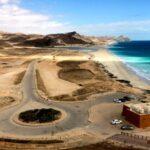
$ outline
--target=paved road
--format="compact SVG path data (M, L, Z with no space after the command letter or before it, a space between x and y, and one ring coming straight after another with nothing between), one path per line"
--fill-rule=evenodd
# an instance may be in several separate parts
M89 125L88 118L88 112L89 108L97 104L105 102L112 102L113 97L114 98L119 97L123 94L120 93L110 94L107 95L92 101L74 102L67 102L45 101L39 97L36 93L35 82L35 77L36 62L31 62L33 63L30 63L25 75L22 83L23 99L21 103L15 106L13 106L4 110L0 112L0 134L5 136L6 135L27 136L44 135L48 134L52 134L65 131L79 127L84 127L88 125ZM26 126L18 124L17 123L13 121L13 117L18 113L25 110L32 109L34 106L34 104L38 105L38 109L39 107L43 108L52 107L60 109L66 112L67 113L67 117L66 117L61 121L54 124L49 124L41 126Z

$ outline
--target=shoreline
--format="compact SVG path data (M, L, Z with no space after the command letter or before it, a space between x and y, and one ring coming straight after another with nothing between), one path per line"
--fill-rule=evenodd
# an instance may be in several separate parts
M96 61L103 64L107 70L115 76L120 80L126 80L131 82L131 85L133 85L133 87L139 88L145 90L150 90L150 82L144 78L140 76L133 70L124 63L123 62L118 56L114 54L106 48L102 48L95 52L90 53L94 56L94 61Z

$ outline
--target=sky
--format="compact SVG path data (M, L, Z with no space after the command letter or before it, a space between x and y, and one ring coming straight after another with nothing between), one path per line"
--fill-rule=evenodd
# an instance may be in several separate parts
M40 34L61 33L73 31L77 31L81 34L97 36L115 36L124 35L129 37L134 40L150 40L150 0L0 0L0 31L13 32L20 32L28 34L33 33Z

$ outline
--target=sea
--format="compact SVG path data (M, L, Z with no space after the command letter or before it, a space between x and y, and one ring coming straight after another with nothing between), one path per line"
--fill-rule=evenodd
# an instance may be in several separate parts
M108 47L109 50L120 58L123 62L124 63L138 75L150 81L150 41L130 41L128 42L122 42L114 44Z

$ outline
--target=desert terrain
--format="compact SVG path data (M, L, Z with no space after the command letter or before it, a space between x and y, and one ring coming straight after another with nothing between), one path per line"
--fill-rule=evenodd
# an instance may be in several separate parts
M95 52L90 52L65 49L59 49L59 47L52 47L56 44L64 45L68 44L87 44L88 46L93 42L85 37L84 40L74 32L66 36L73 36L73 40L69 40L63 35L50 35L45 37L39 36L26 37L25 35L19 35L19 41L17 36L6 34L2 35L6 38L1 40L0 57L0 149L7 149L76 149L117 149L148 149L147 145L144 146L139 144L120 142L113 140L114 135L121 135L120 125L114 126L110 124L110 120L117 118L123 120L123 123L127 123L121 115L123 104L112 102L116 98L121 98L127 95L133 95L137 98L133 102L135 103L141 101L149 101L149 86L137 77L133 76L127 77L127 70L122 66L117 64L121 63L110 54L100 48ZM32 110L36 112L37 117L41 109L53 109L61 114L56 120L52 116L53 121L47 121L47 117L43 115L43 119L41 123L36 117L36 121L31 117L32 122L19 120L19 115L24 112ZM134 127L136 129L128 133L138 135L150 136L150 128L140 129ZM43 47L43 40L50 40L52 44ZM119 70L116 75L114 74L115 70ZM108 56L112 58L114 59L108 59ZM123 82L129 80L132 82ZM61 41L57 40L58 36ZM133 74L128 71L129 75ZM107 146L111 144L111 148ZM19 43L15 44L17 40Z

